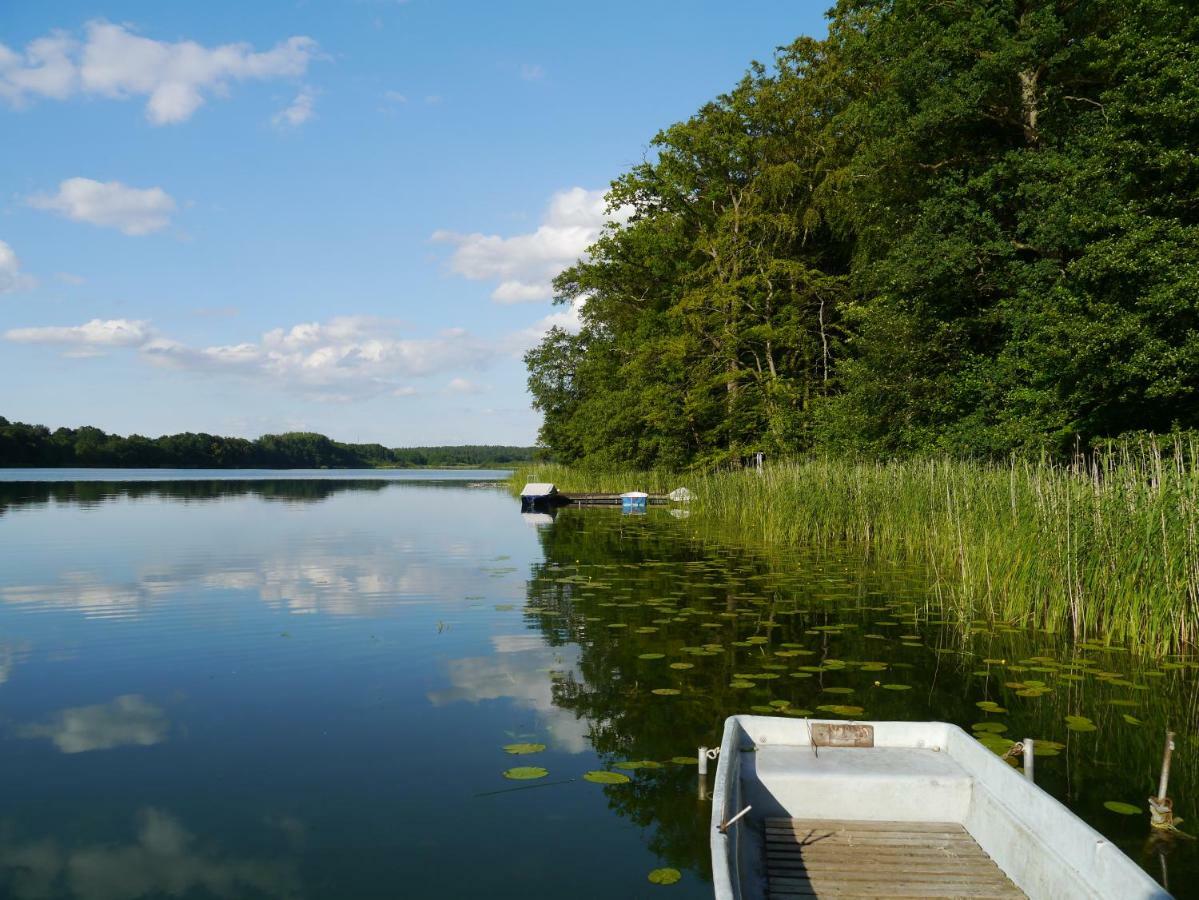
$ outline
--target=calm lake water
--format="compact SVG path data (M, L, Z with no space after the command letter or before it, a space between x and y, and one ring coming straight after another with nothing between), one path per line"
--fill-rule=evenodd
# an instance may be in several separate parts
M425 473L138 473L138 482L116 482L111 474L57 471L51 481L0 482L0 896L20 898L251 897L710 897L707 803L694 765L671 761L718 742L723 717L756 708L839 717L942 719L1012 737L1056 741L1036 763L1039 782L1137 859L1179 897L1199 896L1199 842L1148 845L1147 816L1109 812L1107 800L1144 806L1156 782L1166 724L1179 732L1171 790L1186 828L1199 832L1199 667L1188 659L1137 660L1132 654L1020 630L948 623L925 607L929 586L920 573L844 555L774 555L738 547L663 508L633 518L609 509L563 511L555 517L522 517L514 500L479 471L428 480ZM649 884L646 873L662 865L680 869L683 879L669 888ZM549 774L532 782L506 779L502 773L517 766L542 766ZM627 785L583 781L584 772L604 769L627 773ZM511 756L505 745L545 744L541 752Z

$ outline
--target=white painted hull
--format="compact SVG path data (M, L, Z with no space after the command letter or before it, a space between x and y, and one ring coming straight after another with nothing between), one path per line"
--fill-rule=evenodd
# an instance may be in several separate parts
M736 715L726 721L713 791L711 846L716 900L759 900L767 895L762 824L769 818L879 822L958 823L1021 891L1033 900L1169 898L1168 894L1145 872L1109 841L959 728L945 723L867 722L873 747L825 747L819 737L815 754L808 736L820 720ZM722 834L719 827L749 805L753 810Z

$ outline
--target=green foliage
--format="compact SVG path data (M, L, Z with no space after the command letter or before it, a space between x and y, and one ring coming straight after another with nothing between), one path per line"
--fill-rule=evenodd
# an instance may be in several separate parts
M262 436L254 441L192 432L151 438L135 435L120 438L93 427L50 430L43 426L12 422L0 416L0 467L15 466L57 467L228 468L345 468L504 465L532 460L533 448L492 446L422 447L390 449L378 444L350 444L334 441L318 433L298 432Z
M841 0L831 12L827 39L801 38L777 53L770 67L754 64L739 84L652 140L654 155L613 182L608 202L629 214L557 280L558 302L583 301L579 335L556 330L526 356L535 406L545 414L541 441L561 462L646 468L734 462L758 450L784 455L815 448L902 456L932 449L1002 457L1012 450L1059 453L1125 432L1199 426L1199 110L1199 17L1170 0L1094 0L1086 4L1014 0Z
M512 478L514 492L526 481L551 481L564 490L627 490L634 486L661 493L682 485L693 491L690 521L725 529L739 541L773 547L856 547L864 552L922 564L933 578L933 596L947 603L962 623L981 618L1078 636L1098 635L1160 651L1178 651L1199 641L1199 435L1179 435L1170 440L1130 440L1060 464L1049 457L992 462L941 457L876 461L826 455L751 471L598 473L545 464L519 469Z

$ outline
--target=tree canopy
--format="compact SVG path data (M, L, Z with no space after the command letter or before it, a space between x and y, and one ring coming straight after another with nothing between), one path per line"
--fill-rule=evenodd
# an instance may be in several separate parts
M799 37L687 120L660 131L646 160L614 180L607 199L618 220L556 283L557 303L581 303L581 330L554 329L526 357L533 403L545 416L540 440L562 461L647 466L722 462L760 451L782 454L824 449L889 455L931 451L988 455L1023 450L1054 452L1135 430L1165 431L1199 426L1199 20L1187 4L1158 0L843 0L830 11L827 38Z
M529 461L533 458L533 448L481 445L430 447L388 448L378 444L351 444L334 441L323 435L303 431L263 436L253 440L192 432L149 438L134 434L127 437L109 434L95 427L49 429L44 426L12 422L0 416L0 467L11 466L59 467L65 466L165 468L346 468L448 466L487 466Z

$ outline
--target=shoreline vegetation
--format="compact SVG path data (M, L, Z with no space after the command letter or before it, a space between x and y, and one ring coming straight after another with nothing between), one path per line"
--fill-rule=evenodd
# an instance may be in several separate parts
M585 254L555 279L555 301L577 312L579 328L554 327L525 356L532 405L544 415L538 441L563 468L531 467L516 477L552 481L568 490L693 489L697 514L751 543L853 547L884 561L920 560L930 573L932 594L965 623L981 618L1131 644L1153 652L1194 651L1199 637L1199 468L1199 90L1193 74L1199 54L1199 18L1167 0L1058 4L869 2L842 0L830 9L827 37L798 37L686 119L662 128L641 160L615 178L606 197L613 219ZM761 474L738 468L759 452L776 461Z
M965 625L979 620L1122 644L1156 655L1195 652L1199 632L1199 438L1128 444L1060 463L1048 458L987 462L944 457L876 462L824 456L770 464L761 473L748 469L700 472L594 470L550 464L518 467L510 482L515 493L527 481L549 481L564 490L667 491L683 485L693 492L692 514L743 542L782 548L804 545L922 564L928 572L930 599Z
M215 469L343 469L372 468L381 469L506 467L533 460L534 447L478 445L387 448L382 445L338 442L318 433L292 432L247 439L191 432L150 438L139 435L118 436L93 427L55 429L0 419L0 468L50 468L77 467Z

